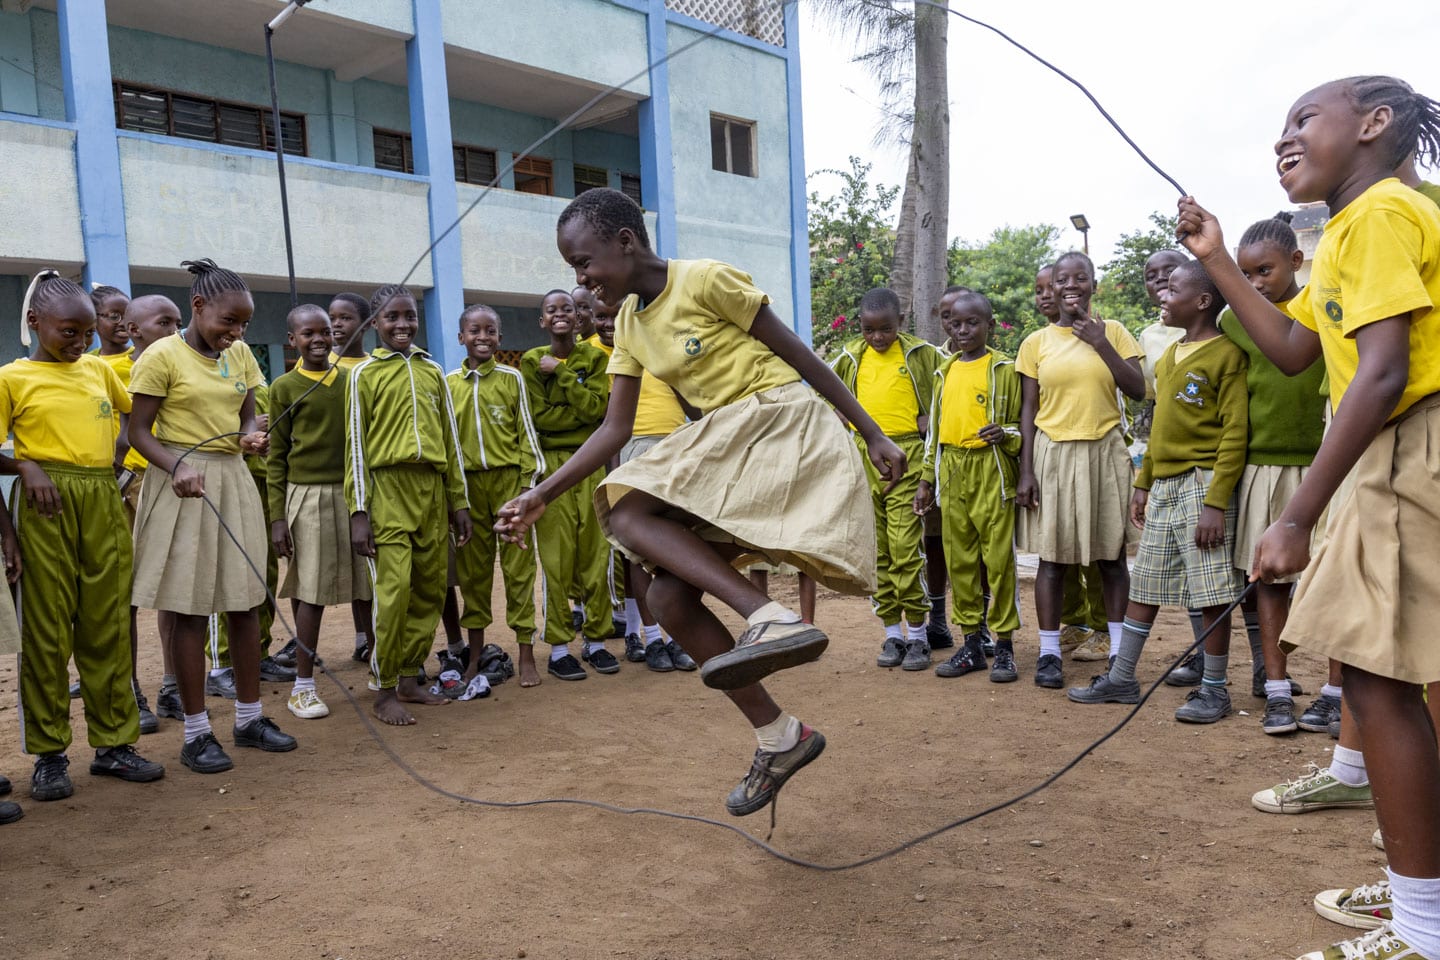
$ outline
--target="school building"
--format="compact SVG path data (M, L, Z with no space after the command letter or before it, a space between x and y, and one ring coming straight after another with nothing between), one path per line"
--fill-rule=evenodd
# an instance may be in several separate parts
M301 300L322 303L341 289L363 293L404 278L423 296L424 341L449 368L461 360L454 327L464 303L487 302L502 312L506 350L542 343L536 319L543 292L574 283L554 244L556 218L571 197L595 185L624 190L646 208L654 244L663 256L723 258L751 272L787 321L808 340L810 314L797 5L753 0L313 0L275 31L274 45L296 269ZM207 256L247 277L256 293L257 311L247 338L273 377L283 371L288 286L265 49L265 24L285 7L279 0L0 0L0 318L0 363L19 355L19 308L30 273L50 265L79 280L172 296L188 316L188 279L179 262ZM522 156L557 123L612 86L568 128ZM500 186L482 198L483 185L503 170Z

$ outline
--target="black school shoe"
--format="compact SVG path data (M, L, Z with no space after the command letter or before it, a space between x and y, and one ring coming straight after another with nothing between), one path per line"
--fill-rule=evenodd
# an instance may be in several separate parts
M183 707L179 698L178 691L175 687L166 688L162 687L157 695L156 714L160 716L183 721L184 715Z
M242 727L236 726L233 731L235 746L240 747L257 748L267 752L287 752L296 749L298 742L294 737L284 733L272 719L262 716Z
M689 655L672 639L666 642L666 648L675 670L688 672L698 670L698 663Z
M233 762L225 752L212 732L208 732L193 740L187 741L182 747L180 757L181 763L196 773L213 774L225 772L233 768Z
M946 661L936 666L934 673L939 677L948 678L960 677L970 673L985 670L987 665L981 644L980 635L976 633L966 636L962 648Z
M625 659L630 662L646 662L646 655L647 645L639 635L631 633L625 637Z
M577 659L569 653L558 659L549 660L547 670L550 674L562 680L571 681L577 681L586 679L588 675Z
M23 810L17 803L10 801L0 801L0 825L13 823L23 818L24 814Z
M1037 686L1049 689L1060 689L1064 686L1063 669L1063 664L1060 657L1052 654L1041 656L1037 661L1034 681Z
M662 641L656 640L650 642L644 649L644 659L648 668L656 672L672 672L675 668L667 647Z
M140 690L138 684L134 684L133 689L136 700L139 718L139 731L142 735L151 734L158 732L159 726L158 718L155 713L151 711L147 699Z
M1267 699L1268 695L1265 688L1266 676L1263 664L1257 664L1252 673L1252 696L1258 699ZM1292 698L1303 695L1304 691L1300 684L1287 674L1285 678L1290 684Z
M68 773L69 760L64 753L53 753L40 756L36 759L31 781L30 796L37 801L53 801L68 798L73 794L73 785Z
M592 652L582 651L582 659L587 663L599 674L614 674L619 672L620 668L619 661L607 650L602 647Z
M931 650L948 649L955 647L953 635L947 624L942 621L937 623L932 616L928 621L926 627L926 638Z
M259 666L260 680L263 682L280 683L293 681L296 677L296 670L292 667L287 667L277 662L274 657L268 656L261 659Z
M147 760L138 754L132 745L123 745L110 748L103 756L98 750L89 768L91 774L117 777L125 781L139 783L156 781L164 776L164 768L161 764Z
M6 777L0 774L0 796L5 796L10 794L12 790L12 782Z

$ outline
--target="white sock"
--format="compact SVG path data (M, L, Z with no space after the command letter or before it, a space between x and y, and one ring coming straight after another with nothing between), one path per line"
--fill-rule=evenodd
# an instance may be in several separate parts
M1390 884L1392 908L1392 929L1401 940L1423 957L1440 957L1440 878L1412 878L1401 875L1387 868Z
M235 710L235 725L237 730L262 717L262 706L259 700L249 704L237 700Z
M1292 697L1290 681L1286 680L1267 680L1263 682L1267 700L1280 699L1291 699Z
M463 640L457 640L453 642L447 641L447 650L450 655L458 658L467 646Z
M1364 786L1369 783L1363 753L1337 744L1334 749L1329 769L1332 775L1341 783L1353 787Z
M354 645L356 650L363 650L368 644L368 638L364 633L358 632L355 635L355 641Z
M782 712L775 721L755 729L760 750L771 753L779 753L792 749L799 741L801 733L801 723L791 715Z
M926 638L924 622L917 625L911 625L907 624L907 638L908 642L915 643L924 642Z
M1123 636L1124 622L1123 621L1107 621L1107 628L1110 639L1110 647L1112 654L1119 649L1121 640Z
M647 645L653 642L664 642L664 637L661 628L656 624L651 624L643 627L645 641Z
M904 627L902 623L884 625L884 630L886 639L899 641L904 639Z
M313 677L301 677L297 676L292 687L292 696L293 696L305 691L315 691L316 687L315 681Z
M640 635L644 628L637 601L632 598L627 598L624 602L626 635Z
M571 655L567 644L558 644L552 646L549 659L552 663L566 656Z
M1321 686L1320 695L1332 698L1338 700L1342 699L1343 688L1340 686L1335 686L1328 683Z
M801 616L777 601L771 601L758 609L747 618L747 624L752 627L768 622L785 623L800 623Z
M188 743L212 731L207 712L202 710L199 714L192 715L188 714L184 715L184 740Z
M584 644L584 651L586 655L593 655L594 653L605 649L604 641L586 640Z
M223 668L217 668L209 670L209 675L212 677L219 677L227 675L232 672L232 668L225 667Z
M1051 655L1058 657L1061 655L1060 638L1061 630L1039 630L1040 652L1041 657Z

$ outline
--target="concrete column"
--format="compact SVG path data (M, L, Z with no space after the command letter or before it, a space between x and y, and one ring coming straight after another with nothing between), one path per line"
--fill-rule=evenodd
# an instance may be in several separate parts
M67 119L76 125L76 165L82 233L86 260L83 281L107 283L129 291L129 269L119 152L116 136L105 0L60 0L58 10L60 52Z
M650 98L640 102L638 112L643 206L657 215L656 236L651 239L659 256L670 258L677 256L677 237L668 66L664 59L669 51L664 0L649 0L647 15L647 52L649 63Z
M455 184L449 98L442 36L440 0L413 0L415 34L407 43L407 68L415 173L429 179L428 202L431 241L435 244L431 257L433 284L424 297L426 340L430 353L448 370L459 366L465 355L453 332L463 306L463 280L460 227L455 222L458 212L457 188Z
M812 341L810 272L809 261L807 189L803 142L799 4L791 3L784 6L784 25L786 48L787 111L790 175L790 210L792 277L792 291L795 315L790 319L792 327L800 338L808 343Z

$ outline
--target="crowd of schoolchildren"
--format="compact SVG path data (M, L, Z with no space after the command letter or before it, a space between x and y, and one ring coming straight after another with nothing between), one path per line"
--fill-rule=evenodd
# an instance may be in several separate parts
M1138 335L1092 311L1096 272L1087 255L1070 251L1035 276L1035 309L1047 320L1008 358L989 345L996 315L983 291L951 286L935 307L947 339L938 347L906 333L898 296L877 287L858 304L859 334L824 364L778 319L745 273L715 260L666 260L653 253L638 206L612 190L587 191L561 214L557 243L580 286L545 294L538 319L550 342L502 364L500 315L477 303L456 320L466 361L448 373L418 346L417 300L399 285L292 309L287 320L295 367L268 385L243 338L255 306L243 278L205 259L186 263L194 278L187 312L166 298L80 287L50 270L37 275L24 302L24 340L34 354L0 368L0 429L15 439L0 471L18 475L10 513L0 512L0 541L16 610L0 616L0 651L20 651L20 711L35 800L69 797L69 661L74 658L95 773L143 783L165 772L134 747L165 716L184 723L183 765L204 774L232 768L204 707L207 693L235 699L233 745L280 753L297 745L260 707L260 680L294 680L287 709L301 720L328 714L313 677L324 610L348 604L380 720L411 725L411 708L482 696L509 656L485 644L498 564L521 687L540 683L533 643L548 645L546 673L569 682L621 670L606 640L624 637L624 658L658 672L696 670L740 708L758 736L752 768L725 801L733 815L754 813L826 746L823 735L781 709L758 682L773 671L818 658L829 640L813 622L813 585L870 596L882 629L877 665L927 671L937 648L955 648L933 673L1017 681L1018 553L1036 554L1034 684L1065 688L1064 656L1104 663L1102 672L1065 693L1076 704L1138 703L1140 658L1160 606L1187 609L1199 649L1164 680L1193 688L1175 719L1208 725L1229 715L1230 608L1241 604L1265 734L1326 730L1340 739L1330 764L1252 798L1270 813L1376 806L1393 866L1387 881L1321 893L1317 911L1369 933L1308 957L1440 958L1440 765L1433 718L1440 710L1440 649L1426 628L1440 609L1440 511L1433 496L1440 417L1440 188L1419 181L1414 160L1440 161L1440 107L1387 77L1317 87L1293 107L1277 150L1282 185L1294 201L1325 200L1332 216L1303 290L1303 254L1284 216L1253 223L1230 256L1215 220L1188 197L1180 203L1180 249L1160 250L1145 263L1145 286L1160 318ZM136 607L157 610L164 669L153 713L136 677ZM1300 711L1285 655L1295 643L1333 658L1316 700ZM810 591L801 613L771 600L750 565L793 565ZM291 606L297 638L270 656L268 589ZM701 602L708 593L747 619L738 642ZM438 678L424 672L441 619L448 635Z

